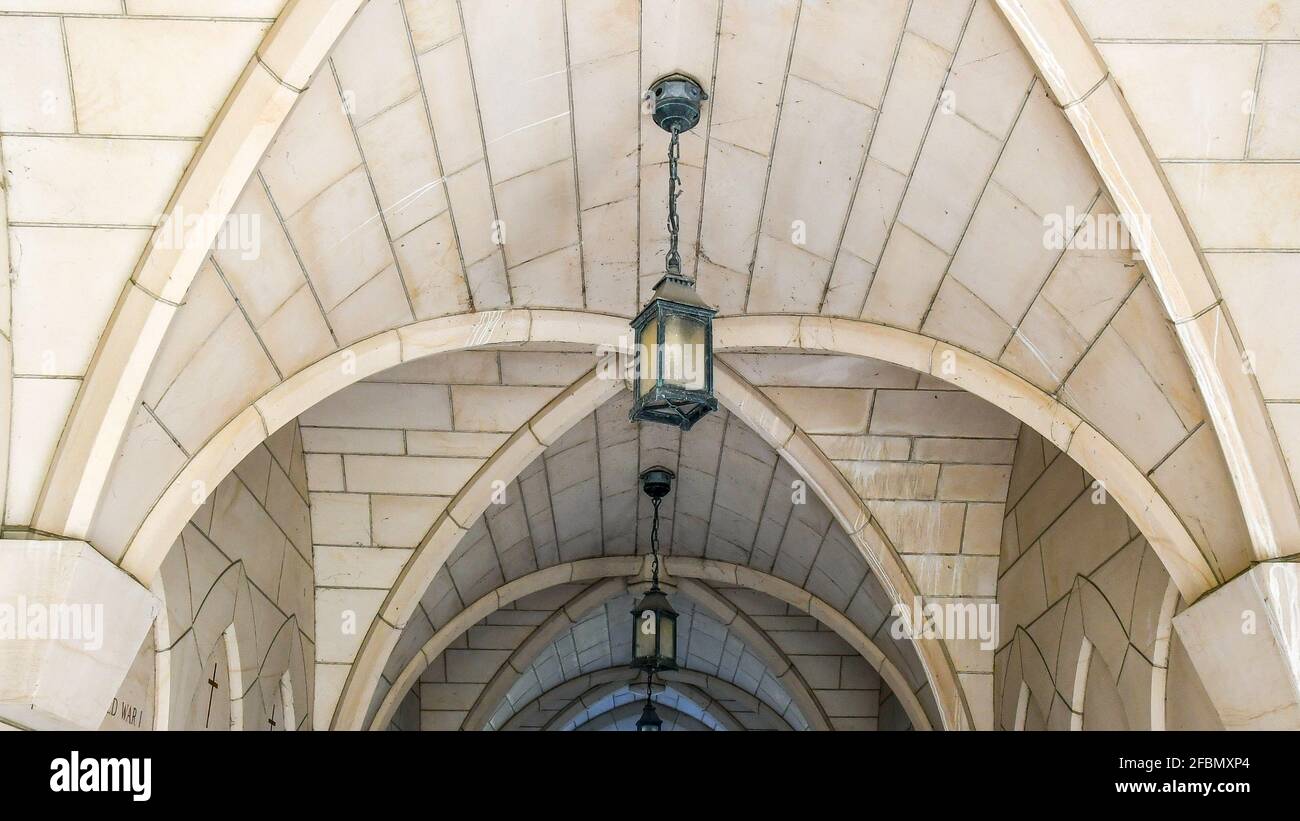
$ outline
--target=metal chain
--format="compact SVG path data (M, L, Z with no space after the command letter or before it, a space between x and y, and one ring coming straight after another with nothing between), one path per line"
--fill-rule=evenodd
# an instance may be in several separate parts
M662 498L652 498L653 512L653 517L650 538L650 544L652 563L651 565L653 585L657 587L659 576L659 554L658 550L659 544L658 534L659 526L659 510Z
M681 186L678 171L678 162L680 150L678 129L674 127L671 132L668 163L669 169L668 225L670 242L666 262L666 272L671 275L681 275L681 261L678 248L679 220L677 209L677 198Z

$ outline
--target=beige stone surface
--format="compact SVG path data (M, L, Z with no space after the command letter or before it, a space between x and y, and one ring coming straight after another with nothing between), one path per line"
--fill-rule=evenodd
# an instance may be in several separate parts
M366 602L361 634L310 646L313 546L325 547L332 579L386 588L410 549L416 577L442 567L469 591L490 591L544 562L622 557L645 537L646 513L633 481L643 463L674 459L682 492L667 533L684 556L745 558L850 610L855 550L893 591L984 597L1034 555L1051 617L1001 645L1029 692L1019 723L1092 727L1209 721L1205 706L1232 695L1145 650L1168 636L1172 606L1118 606L1120 627L1095 619L1089 584L1118 602L1126 576L1194 600L1255 563L1300 551L1290 294L1296 235L1293 70L1298 21L1284 3L1122 5L1111 0L832 3L696 4L369 2L0 1L0 164L5 170L6 356L5 525L88 540L139 578L176 580L172 554L184 524L205 573L226 561L222 603L202 618L203 642L158 646L159 726L185 726L205 667L232 683L256 677L265 657L290 686L256 685L221 707L219 723L249 727L276 708L327 726L372 612L386 610L361 657L364 678L393 672L388 658L424 592ZM731 408L697 427L695 448L661 430L630 437L611 403L619 383L584 375L620 336L662 267L665 139L636 104L648 79L681 69L710 85L702 126L683 138L682 251L704 295L720 308L718 386ZM1006 725L1022 682L954 645L978 725ZM898 693L879 692L873 713L850 713L822 661L791 663L842 728L898 712ZM1025 660L1055 630L1067 645L1042 674ZM226 217L255 230L251 256L216 230ZM1094 228L1127 219L1134 246L1114 247ZM800 481L827 510L782 509ZM953 690L939 680L933 715L951 719ZM259 622L299 623L273 648ZM289 662L321 657L321 685ZM1162 709L1157 689L1169 685L1189 703ZM1064 246L1047 241L1052 220L1067 222ZM188 621L180 594L168 598L168 616ZM424 627L453 603L429 600ZM363 518L328 501L354 495ZM164 222L205 217L179 236ZM1130 666L1120 633L1143 657ZM1173 587L1147 570L1162 561Z
M266 22L107 19L73 18L64 23L72 84L76 92L77 126L87 134L203 137L251 54L270 27Z
M1293 114L1298 103L1295 86L1284 79L1293 75L1300 53L1295 44L1265 44L1261 58L1263 62L1257 92L1255 116L1251 129L1251 141L1248 147L1250 157L1264 159L1295 159L1297 155L1296 144L1299 136Z
M1277 642L1285 642L1293 614L1287 603L1288 589L1294 585L1294 568L1286 564L1258 565L1175 618L1175 628L1225 728L1260 729L1296 726L1297 697L1295 672L1284 654L1274 651ZM1247 610L1264 618L1255 633L1240 630L1241 614ZM1232 629L1224 629L1229 622L1235 622Z
M74 130L74 113L62 43L61 23L57 18L13 17L0 22L0 35L8 45L3 58L3 92L6 103L4 111L0 115L0 130L11 132L65 133Z
M1263 49L1259 44L1203 43L1109 43L1099 46L1103 57L1115 76L1158 158L1201 159L1236 158L1244 155L1251 121L1252 101Z

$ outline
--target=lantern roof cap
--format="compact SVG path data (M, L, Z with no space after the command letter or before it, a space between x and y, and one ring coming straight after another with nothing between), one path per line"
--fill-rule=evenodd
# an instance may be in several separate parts
M649 609L663 614L667 614L674 617L678 615L671 605L665 593L656 586L652 586L634 605L633 613L637 614Z
M647 698L644 703L642 714L636 724L638 729L644 726L653 726L658 728L662 725L662 721L658 715L651 700Z
M653 289L654 293L652 300L665 300L716 313L715 309L702 299L696 290L694 280L685 276L674 274L666 274L656 284Z

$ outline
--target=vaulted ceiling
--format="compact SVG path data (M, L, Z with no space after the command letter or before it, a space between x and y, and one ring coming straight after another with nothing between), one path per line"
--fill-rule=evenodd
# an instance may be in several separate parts
M1083 147L999 12L988 0L646 4L616 0L500 2L367 2L296 104L233 209L257 229L257 253L219 236L164 336L90 534L111 555L125 551L167 480L254 402L309 382L337 355L346 374L356 352L397 328L397 367L329 395L301 415L317 555L318 621L363 599L377 612L453 496L542 409L577 384L595 363L581 323L633 315L658 277L666 244L666 137L647 118L642 92L657 76L680 71L696 76L711 95L700 125L682 140L684 266L722 317L772 317L770 331L720 336L723 364L790 418L868 506L874 526L925 594L992 598L1018 420L952 385L971 362L990 363L1088 422L1176 513L1202 577L1233 573L1250 541L1200 393L1140 258L1095 234L1115 212ZM671 463L680 476L664 532L669 553L748 568L796 586L846 614L864 597L875 609L855 626L879 644L907 693L940 721L913 646L879 635L889 596L816 493L797 504L781 502L801 480L761 434L721 412L687 436L626 424L627 397L619 395L577 423L520 474L500 476L504 501L470 523L403 629L369 706L373 718L411 684L410 673L448 621L508 583L562 564L631 555L644 546L649 509L635 487L638 467ZM785 339L786 315L861 321L932 347L917 370L863 358L792 354L809 341L801 321ZM531 343L506 353L487 349L501 328L533 318L496 312L514 308L569 310L572 344ZM416 323L475 312L470 351L424 358L417 327ZM983 701L992 669L988 652L951 648L953 668ZM317 660L345 678L365 636L322 638Z
M507 321L489 310L524 306L632 315L663 268L666 140L640 106L643 87L671 69L695 74L711 93L702 123L684 139L682 221L686 267L722 315L779 313L842 317L911 332L996 363L1079 413L1157 486L1188 527L1180 549L1200 553L1209 568L1237 567L1247 538L1225 461L1216 449L1197 387L1140 262L1126 247L1098 250L1091 230L1112 211L1085 153L991 2L823 2L640 4L610 0L473 3L375 1L366 4L292 112L234 209L261 227L259 254L217 242L173 322L151 371L91 535L111 555L122 553L171 473L259 396L302 380L308 366L419 321L477 310L485 340ZM1171 466L1197 464L1196 484ZM772 336L757 344L777 347L795 342ZM1061 220L1061 236L1047 236L1052 218Z
M645 554L652 512L637 475L651 465L667 465L678 477L662 508L661 540L669 562L688 558L744 567L805 592L846 616L879 650L937 723L922 667L910 643L891 636L885 618L891 605L856 546L814 490L750 427L725 410L708 416L687 434L665 426L629 424L630 396L623 391L571 427L516 477L504 477L486 513L471 524L428 589L390 656L369 713L374 718L386 698L396 710L404 693L388 693L396 683L425 692L429 722L463 721L472 710L481 724L494 714L480 692L506 668L505 655L533 642L515 615L500 623L479 615L476 626L449 626L522 579L571 563ZM357 595L380 599L459 487L531 415L597 363L589 352L514 347L441 355L394 368L345 389L300 417L311 499L319 621L330 625L337 607L353 606ZM1002 521L1019 423L986 402L908 369L858 357L755 353L725 354L721 360L776 401L833 461L924 585L957 570L947 595L992 596ZM825 631L816 642L840 642L845 655L858 654L803 610L768 599L757 615ZM508 673L514 703L559 683L554 670L544 680L527 657ZM688 637L681 648L694 670L734 682L744 652L731 652L729 668L719 655L691 654ZM449 679L444 656L476 649L498 656L465 680ZM620 626L611 618L601 668L626 665ZM969 645L957 663L976 680L991 670L991 656ZM354 642L323 637L319 662L349 662ZM512 606L546 614L583 589L571 585L547 592L549 604ZM793 658L817 652L801 644L807 633L777 630L793 642ZM511 635L504 645L475 646L475 632ZM764 676L750 671L746 691L758 696ZM798 662L787 659L767 678L774 683ZM591 612L566 607L574 628ZM770 706L779 716L789 704L787 697ZM578 663L571 673L592 672Z
M1086 156L998 14L989 2L926 3L909 15L904 0L845 3L704 3L645 8L626 2L403 3L377 0L366 5L294 112L237 208L268 223L270 253L251 263L231 248L213 258L247 303L253 328L268 324L270 354L282 369L393 324L466 310L531 304L633 314L663 265L666 136L644 117L641 96L654 78L676 70L698 76L712 97L700 126L682 139L682 226L687 270L724 314L783 311L861 317L954 339L995 360L1002 356L1084 215L1109 208ZM1137 278L1131 261L1118 254L1101 262L1121 269L1090 288L1094 304L1126 297ZM1075 333L1075 359L1095 330L1072 327L1050 314L1051 294L1035 319L1059 345ZM1059 385L1072 362L1042 364L1018 344L1010 360L1045 368L1043 379ZM1044 215L1071 213L1059 247L1042 242ZM317 328L312 336L282 337L290 315ZM1110 314L1099 304L1092 325Z
M147 585L188 517L194 518L164 575L191 579L174 615L202 623L204 669L228 601L199 617L219 554L242 563L226 587L260 592L259 637L227 659L229 677L260 671L248 698L280 709L262 649L274 626L296 622L317 664L316 719L403 724L624 726L635 706L616 620L639 577L650 514L635 477L649 463L677 470L663 535L689 631L680 677L659 695L676 726L818 725L868 717L840 709L874 688L877 722L989 726L991 654L967 644L894 641L875 617L910 591L934 599L989 601L1005 567L1046 524L1017 502L1093 482L1134 517L1114 537L1144 535L1189 601L1260 562L1294 553L1300 518L1287 468L1296 408L1285 366L1293 336L1279 316L1291 225L1285 83L1291 18L1198 7L1175 19L1092 0L1039 6L989 0L374 0L325 4L76 1L36 14L25 1L0 15L10 65L0 123L12 303L12 457L3 475L7 527L86 541ZM644 89L667 72L690 73L710 92L702 121L682 142L684 267L719 314L720 411L688 434L626 424L627 394L591 375L659 276L666 244L666 137L649 119ZM275 549L254 557L239 520L250 498L269 516ZM877 681L807 649L836 641L871 662ZM170 222L198 215L228 219L224 231L178 236ZM1070 573L1042 565L1043 587L1056 590ZM334 619L361 613L362 631L335 631ZM1117 233L1117 209L1142 237Z

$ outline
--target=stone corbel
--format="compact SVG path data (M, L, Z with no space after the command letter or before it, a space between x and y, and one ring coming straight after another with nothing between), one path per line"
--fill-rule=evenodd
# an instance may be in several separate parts
M1173 623L1218 714L1227 729L1300 729L1300 564L1288 562L1259 563L1201 599L1175 617Z
M130 669L161 605L156 596L82 540L0 540L0 721L27 729L98 729Z

